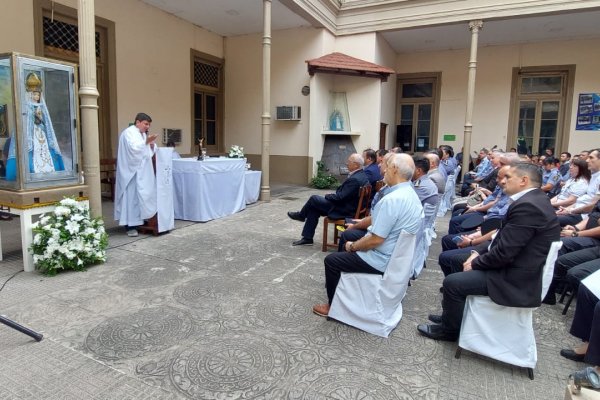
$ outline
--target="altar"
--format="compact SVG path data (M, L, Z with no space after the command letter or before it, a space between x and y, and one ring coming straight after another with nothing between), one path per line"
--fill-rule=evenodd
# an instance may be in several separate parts
M200 162L195 158L173 159L174 213L176 219L205 222L233 214L246 208L245 189L245 170L246 160L242 158L210 158Z

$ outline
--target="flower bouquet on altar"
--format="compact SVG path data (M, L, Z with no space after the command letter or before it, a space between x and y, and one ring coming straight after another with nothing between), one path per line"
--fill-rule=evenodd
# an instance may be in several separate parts
M244 158L244 148L237 145L232 145L229 150L228 157L231 158Z
M91 218L88 206L71 198L65 198L58 203L53 212L41 215L40 220L33 225L34 239L30 249L33 253L33 260L37 269L48 275L55 275L58 271L70 269L82 271L86 266L105 261L108 242L108 236L105 231L104 224L101 218Z

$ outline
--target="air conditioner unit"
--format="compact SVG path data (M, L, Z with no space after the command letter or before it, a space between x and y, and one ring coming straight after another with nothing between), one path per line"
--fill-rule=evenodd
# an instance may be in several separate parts
M276 120L301 120L301 106L276 106Z
M163 131L163 143L166 144L170 142L177 143L181 143L182 134L182 130L180 129L176 129L164 128Z

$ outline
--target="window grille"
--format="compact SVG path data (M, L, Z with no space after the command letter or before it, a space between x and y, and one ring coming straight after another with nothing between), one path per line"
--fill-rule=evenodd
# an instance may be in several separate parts
M206 86L215 88L219 89L219 67L214 65L209 64L197 61L194 61L194 83Z
M79 53L78 26L47 17L43 17L43 31L44 45L50 47L75 53ZM98 32L95 32L95 52L96 57L100 57L100 36Z

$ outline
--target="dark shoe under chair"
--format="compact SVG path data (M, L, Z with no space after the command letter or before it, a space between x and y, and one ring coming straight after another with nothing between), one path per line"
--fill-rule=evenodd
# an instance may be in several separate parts
M442 316L440 315L433 314L429 314L428 317L429 321L430 321L436 324L441 324L442 322Z
M443 329L442 325L434 324L419 324L416 329L424 336L435 340L448 341L454 342L458 340L458 335L449 333Z
M303 237L299 240L293 242L292 245L294 246L309 245L313 245L313 239L308 239Z
M304 216L303 218L300 212L296 212L290 211L288 212L287 213L288 217L292 219L297 221L304 222L305 220Z
M583 362L585 357L585 354L579 354L574 351L570 349L563 349L560 351L560 355L570 360L571 360L579 362Z

